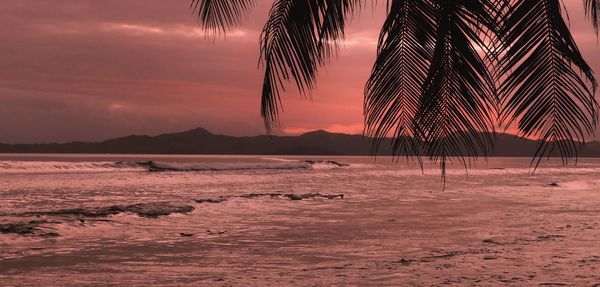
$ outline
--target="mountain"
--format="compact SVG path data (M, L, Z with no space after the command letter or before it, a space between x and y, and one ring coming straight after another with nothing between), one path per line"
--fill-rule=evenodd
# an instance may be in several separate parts
M269 136L237 137L214 134L202 128L198 128L184 132L164 134L156 136L134 135L94 143L76 142L61 144L0 144L0 153L102 153L125 154L230 154L251 155L255 154L268 155L367 155L371 154L371 145L369 139L362 136L327 132L321 130L309 132L298 136ZM536 141L522 139L513 135L505 134L498 134L495 146L495 156L502 156L531 157L535 152L537 145ZM600 157L600 142L591 142L586 144L579 156L583 157ZM386 140L382 143L378 155L391 155L390 141Z

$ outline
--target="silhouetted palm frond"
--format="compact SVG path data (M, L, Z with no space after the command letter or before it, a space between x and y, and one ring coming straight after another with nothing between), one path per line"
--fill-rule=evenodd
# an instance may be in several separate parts
M531 163L537 167L541 158L559 152L565 163L574 156L587 136L596 129L598 104L594 96L596 85L593 72L581 55L563 18L560 0L387 0L388 14L379 37L377 58L365 90L365 134L372 137L375 149L389 134L393 135L393 152L395 156L404 154L418 156L424 153L433 161L439 162L444 176L447 161L455 159L468 166L472 158L489 155L492 150L495 125L516 126L521 136L540 139L540 146ZM314 89L317 70L336 54L338 41L343 38L348 16L363 5L363 0L275 0L261 35L261 62L265 70L262 93L261 112L268 132L278 120L282 95L288 83L293 81L300 93L305 94ZM204 28L213 31L225 31L235 25L252 4L254 0L191 0ZM600 0L582 0L588 15L598 32L600 24Z
M584 2L586 13L592 22L596 31L597 32L598 32L600 25L600 0L584 0Z
M254 0L192 0L191 5L198 14L198 18L204 30L211 33L225 32L230 29L240 21L240 20L254 3Z
M438 2L436 46L428 76L423 87L420 106L416 118L416 128L426 144L426 152L430 159L440 163L443 178L447 161L451 158L456 158L466 166L468 165L467 158L489 155L493 143L495 108L496 101L494 83L477 47L486 46L480 36L487 32L482 27L493 27L493 19L487 11L483 0L443 0Z
M318 68L328 60L336 49L336 42L344 36L344 30L348 13L360 5L360 0L276 0L271 9L268 21L265 26L261 35L261 58L265 68L265 75L262 96L261 112L268 132L272 123L278 123L278 113L281 108L280 101L281 92L285 90L285 84L293 79L299 91L304 94L312 89Z
M577 157L577 152L587 135L594 132L597 119L597 103L594 97L596 82L592 71L581 55L561 14L561 6L559 0L526 0L517 2L508 11L503 23L502 41L505 55L501 62L500 73L504 80L500 88L500 95L503 108L501 112L501 122L508 126L516 123L521 136L539 138L541 141L532 163L536 168L542 157L549 156L557 149L566 164L570 158ZM591 84L591 89L583 80L579 73Z
M400 0L391 2L386 20L382 28L379 38L377 58L370 76L365 88L365 134L373 138L375 150L386 137L393 131L393 149L394 155L416 156L420 163L420 146L422 142L416 135L414 124L415 115L419 107L422 88L428 73L434 52L435 24L436 18L434 4L430 1L416 0Z

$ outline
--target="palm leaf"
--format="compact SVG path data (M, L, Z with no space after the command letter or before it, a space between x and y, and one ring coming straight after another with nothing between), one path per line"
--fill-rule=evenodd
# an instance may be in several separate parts
M234 26L238 24L247 11L254 5L254 0L192 0L191 3L192 8L197 12L199 21L204 30L210 33L215 34L222 31L224 33L229 30Z
M388 14L379 37L377 58L365 88L365 134L373 139L375 151L384 139L393 131L393 155L415 156L420 161L420 139L416 137L415 129L413 125L418 108L423 85L427 76L434 52L435 22L435 8L431 1L417 0L392 1L388 9Z
M559 152L565 162L576 156L579 147L596 128L598 104L594 97L596 82L592 71L581 55L563 18L559 0L389 0L388 14L379 37L377 58L365 90L365 134L374 138L373 142L375 150L388 135L393 134L393 152L395 156L403 154L417 156L424 152L432 160L440 163L444 180L446 163L455 158L467 167L472 158L489 155L493 147L494 128L497 119L505 127L516 125L521 136L540 138L540 144L531 164L537 166L542 158ZM362 0L275 0L261 35L261 63L265 68L261 105L261 112L268 132L277 121L281 106L281 97L289 82L293 82L302 95L314 89L317 70L336 55L339 40L343 38L347 17L361 6ZM213 33L226 32L239 22L255 0L192 0L192 4L204 29ZM584 0L584 6L597 31L600 25L600 0Z
M471 158L489 155L493 144L494 126L494 114L496 110L496 101L494 83L477 48L486 46L481 36L487 33L494 24L484 0L439 0L437 11L437 27L436 43L432 62L424 85L419 109L415 118L417 131L426 144L426 153L432 161L439 162L444 180L447 162L453 158L468 166ZM489 27L484 29L478 27Z
M586 13L592 22L596 31L597 32L598 32L600 25L600 0L584 0L585 9Z
M520 136L539 138L540 142L538 149L531 164L537 168L541 159L558 151L565 163L577 155L578 150L585 139L586 135L594 132L597 120L597 103L594 97L596 82L592 71L581 55L561 14L561 6L559 0L525 0L517 2L509 8L505 17L502 38L505 53L499 73L504 80L499 88L502 106L500 122L507 126L516 123Z
M278 122L278 113L281 109L281 94L285 89L286 83L293 80L301 93L305 94L314 88L315 77L318 69L333 55L337 45L337 41L344 36L345 20L348 14L360 5L360 0L276 0L271 9L268 21L264 27L261 36L261 57L265 70L261 106L261 111L267 131L270 131L271 125Z

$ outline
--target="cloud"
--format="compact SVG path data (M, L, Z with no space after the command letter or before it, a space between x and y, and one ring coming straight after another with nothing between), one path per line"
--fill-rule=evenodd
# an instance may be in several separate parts
M146 37L159 36L170 38L176 38L178 37L201 40L206 40L212 37L209 32L194 25L184 25L180 24L168 25L148 25L137 23L115 22L100 22L78 23L68 23L33 24L33 28L38 32L43 33L61 35L96 35L99 33L119 33L134 36ZM227 33L227 38L245 38L258 35L256 32L251 32L241 29L236 29Z
M269 10L271 1L260 1L243 25L223 36L208 39L189 9L189 0L142 0L137 1L107 0L58 0L50 1L20 0L0 2L0 142L38 142L80 140L95 140L130 134L154 134L202 126L218 133L237 135L252 135L265 132L259 114L263 72L258 66L259 35ZM379 29L384 19L385 9L384 4L355 17L350 25L338 57L319 73L317 87L308 100L303 100L291 84L282 100L285 111L281 114L282 134L297 134L316 129L325 129L333 132L362 133L362 116L363 89L375 58ZM581 49L596 71L600 71L597 40L592 28L583 15L580 1L566 1L572 20L570 24Z

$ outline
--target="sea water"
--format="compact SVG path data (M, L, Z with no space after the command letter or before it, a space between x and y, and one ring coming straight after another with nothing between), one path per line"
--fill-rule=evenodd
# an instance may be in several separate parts
M340 285L416 282L442 283L435 276L444 262L428 258L463 256L463 262L488 238L503 238L512 242L531 237L557 235L555 230L544 233L545 228L582 227L583 221L593 227L597 223L600 194L600 159L579 159L577 165L564 167L559 159L544 160L534 173L528 158L494 158L473 162L468 169L457 163L450 165L444 183L438 164L385 157L282 156L114 155L4 154L0 156L0 225L42 221L31 234L0 233L0 285L26 285L39 283L43 285L126 284L205 285ZM154 203L193 207L193 211L148 218L126 211L94 218L81 214L49 214L61 210L102 208ZM573 263L585 257L582 253L597 252L600 260L599 242L591 237L589 242L560 253L566 258L573 255ZM518 256L521 264L529 262L536 272L544 273L539 253ZM476 274L483 263L473 261L457 267L446 276L462 280L455 271L466 270ZM291 194L308 197L292 201ZM591 274L581 280L595 280ZM490 278L500 272L488 271ZM201 200L224 199L213 203ZM597 235L594 228L587 236Z

